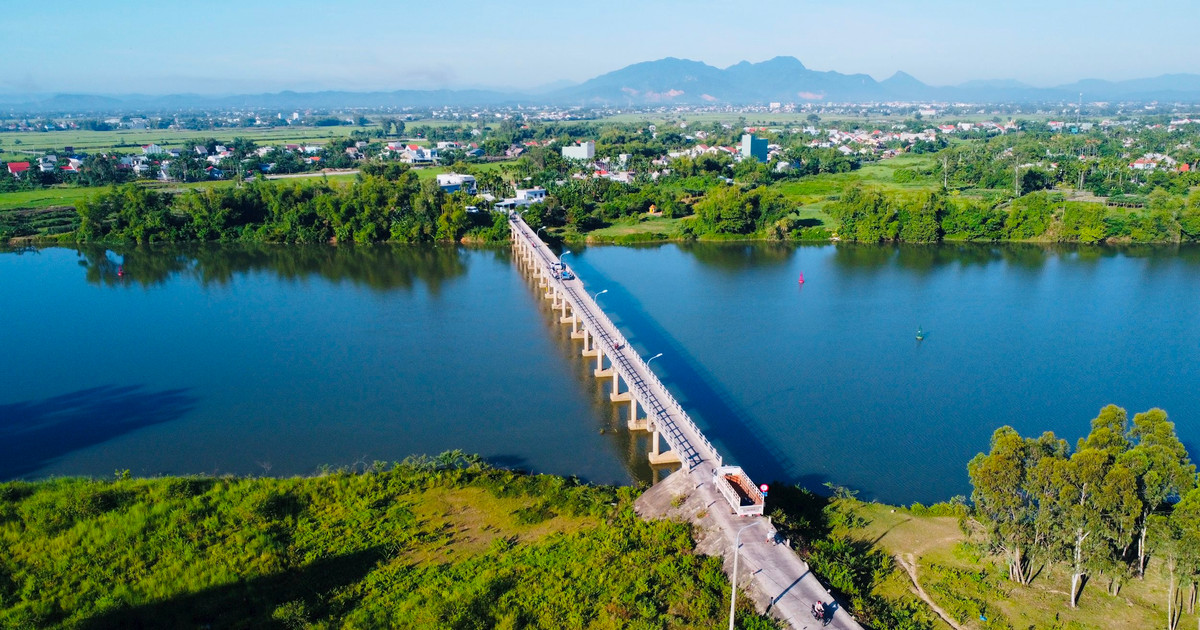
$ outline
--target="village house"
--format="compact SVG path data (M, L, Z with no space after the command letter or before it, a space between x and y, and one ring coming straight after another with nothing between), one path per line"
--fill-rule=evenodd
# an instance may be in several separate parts
M477 193L477 185L475 176L466 174L450 173L438 174L436 178L438 186L447 193L453 193L461 190L473 195Z

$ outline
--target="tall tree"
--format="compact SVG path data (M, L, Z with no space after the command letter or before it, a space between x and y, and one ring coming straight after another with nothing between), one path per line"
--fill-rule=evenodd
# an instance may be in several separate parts
M1039 514L1039 519L1059 524L1054 542L1059 553L1070 565L1072 575L1069 599L1072 608L1076 607L1083 582L1090 574L1109 565L1112 557L1130 535L1142 505L1137 493L1134 472L1117 462L1128 442L1124 439L1125 411L1109 405L1092 422L1092 429L1087 438L1080 440L1077 451L1067 460L1043 460L1035 474L1049 499Z
M990 452L977 454L967 466L974 489L972 497L978 512L985 517L991 544L1007 558L1010 580L1027 585L1035 572L1031 570L1033 547L1038 543L1037 519L1039 494L1031 490L1031 475L1043 458L1060 459L1065 458L1066 444L1049 433L1036 440L1022 438L1013 428L1006 426L996 430L992 438Z
M1148 529L1151 514L1171 498L1186 495L1195 485L1196 467L1190 462L1186 449L1176 434L1174 423L1169 421L1166 412L1157 407L1146 412L1135 415L1129 435L1137 444L1122 455L1122 462L1137 475L1138 490L1143 506L1140 520L1137 569L1139 576L1144 576Z

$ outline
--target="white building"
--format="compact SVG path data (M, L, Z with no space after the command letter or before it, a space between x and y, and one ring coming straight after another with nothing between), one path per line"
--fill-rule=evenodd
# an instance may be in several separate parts
M563 147L561 151L564 159L584 160L589 160L594 158L595 154L595 145L594 141L583 141L571 146Z
M444 191L448 193L453 193L462 190L472 195L477 194L476 177L467 174L447 173L445 174L438 174L436 177L438 186Z
M529 206L538 203L545 202L547 191L539 186L531 189L516 189L516 197L512 198L508 198L496 203L494 207L500 210L513 210L517 208Z
M542 202L546 199L547 191L539 186L531 189L516 189L516 199L519 201L525 201L529 204Z

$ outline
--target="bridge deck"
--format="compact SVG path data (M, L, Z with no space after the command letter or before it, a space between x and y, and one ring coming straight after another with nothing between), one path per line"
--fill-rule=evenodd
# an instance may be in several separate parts
M833 613L826 623L834 630L863 630L853 617L837 605L805 563L788 544L765 543L762 533L770 531L769 520L758 516L738 516L738 505L729 510L713 510L714 505L743 499L740 495L725 496L717 483L729 483L723 478L722 457L684 410L591 297L577 277L563 282L551 273L560 260L517 214L511 218L513 237L529 248L548 283L560 294L594 337L598 347L611 359L614 370L625 380L638 403L647 411L649 418L681 461L683 468L643 494L636 503L642 517L685 517L701 531L700 552L725 556L728 562L738 530L751 523L764 522L754 534L743 538L741 548L742 568L740 574L760 611L767 611L797 630L817 629L824 625L812 618L808 607L818 600L832 606ZM748 477L736 489L750 501L758 501L760 515L763 496Z
M706 462L715 467L723 465L721 456L645 362L630 346L626 339L584 288L582 281L578 277L564 281L550 275L548 281L559 288L573 311L595 337L597 342L659 431L688 470ZM552 270L561 261L518 215L512 221L514 237L523 239L534 251L545 270Z

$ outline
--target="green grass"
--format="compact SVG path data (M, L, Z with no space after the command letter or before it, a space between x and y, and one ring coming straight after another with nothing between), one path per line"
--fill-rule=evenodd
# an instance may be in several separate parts
M252 140L261 145L314 142L326 142L331 139L347 137L354 131L371 131L378 127L337 126L333 127L224 128L197 131L187 130L132 130L98 131L72 130L41 132L16 132L0 134L0 161L22 161L30 157L26 152L35 152L39 155L47 150L62 150L66 145L83 152L113 151L121 153L140 153L143 145L154 143L166 148L189 148L199 141L211 138L224 142L230 142L239 137Z
M425 167L414 169L419 179L423 181L435 179L436 175L454 171L450 166L437 166L435 167ZM507 166L514 164L516 160L503 160L501 161L475 163L470 165L472 170L483 171L498 171Z
M0 211L20 209L35 209L59 206L72 206L102 188L76 187L52 187L54 188L26 191L0 193Z
M651 238L658 240L678 238L682 236L681 229L684 221L688 221L691 217L679 218L667 218L645 214L630 220L623 220L606 227L588 232L585 239L594 242L630 242Z
M728 585L718 559L697 556L686 524L640 520L632 511L633 489L583 486L561 477L527 475L488 468L469 458L451 455L388 467L379 465L363 473L338 472L317 477L281 479L181 477L103 481L68 479L0 484L0 627L171 628L183 627L260 628L404 627L409 628L712 628L724 620ZM744 605L738 619L742 628L777 627Z
M920 178L914 182L899 183L894 180L894 173L900 169L926 170L933 165L934 157L925 155L902 155L895 158L866 164L858 170L846 173L824 174L806 177L800 180L783 182L772 186L790 200L800 204L808 205L820 202L831 196L840 194L849 186L860 184L872 186L891 191L929 191L938 188L940 183L930 178Z
M982 625L976 617L958 619L970 628L1057 628L1104 629L1165 627L1166 584L1152 559L1145 580L1130 580L1115 598L1106 593L1107 578L1095 574L1084 589L1078 609L1070 609L1067 600L1070 576L1061 565L1050 565L1037 576L1029 587L1007 582L1006 571L998 558L985 554L964 543L980 541L978 536L969 537L961 531L956 518L914 515L910 510L871 503L847 502L847 509L861 519L862 525L848 532L853 538L871 543L891 555L915 560L921 585L938 604L948 611L956 610L964 616L982 604L989 612L985 613L992 621L1004 620L1007 625ZM1196 627L1197 615L1183 615L1180 628Z

